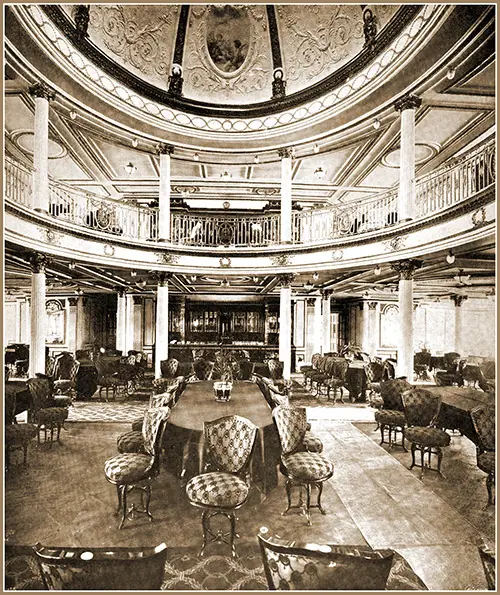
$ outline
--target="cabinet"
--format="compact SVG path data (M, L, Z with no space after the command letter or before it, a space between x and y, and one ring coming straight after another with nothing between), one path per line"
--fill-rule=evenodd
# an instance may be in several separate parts
M186 307L187 325L186 340L193 342L264 342L264 312L263 307L235 306L226 306L192 307L189 311Z

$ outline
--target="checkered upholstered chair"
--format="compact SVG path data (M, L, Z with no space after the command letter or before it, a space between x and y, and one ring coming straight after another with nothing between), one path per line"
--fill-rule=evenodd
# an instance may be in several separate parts
M308 381L310 384L310 376L316 371L316 367L320 357L322 357L320 353L314 353L311 358L311 365L307 365L301 366L301 371L304 377L304 387L307 388L308 386Z
M168 358L168 359L160 362L160 368L162 377L170 379L176 377L178 373L179 365L179 361L174 358Z
M384 376L384 364L380 361L370 361L365 366L365 371L367 380L366 387L368 391L368 402L373 406L377 406L377 396L380 395L380 386Z
M209 465L213 470L194 477L186 484L186 492L189 502L194 506L202 509L203 544L200 553L201 557L208 542L220 541L230 545L233 556L237 556L234 543L236 518L234 511L246 503L249 492L249 482L247 473L254 447L257 431L257 427L247 419L239 416L226 416L213 421L205 422L204 427L205 445L209 458ZM229 521L231 530L227 533L214 532L210 525L210 518L223 514Z
M478 546L479 553L483 567L488 588L488 590L496 591L496 556L494 551L488 548L488 546L482 541Z
M11 460L10 456L13 451L19 450L23 450L23 464L27 465L28 450L30 442L37 434L37 429L34 424L28 423L17 424L15 416L16 404L16 398L15 393L5 391L5 410L4 408L5 421L4 438L5 442L5 461L6 469L9 469Z
M107 403L110 389L114 401L118 393L126 391L127 381L115 370L108 370L105 365L102 359L98 357L95 362L95 366L98 374L97 383L99 387L99 398L102 398L102 391L105 390L105 399Z
M214 366L214 362L211 362L202 358L195 360L193 364L193 368L195 375L198 380L211 380L213 370Z
M145 453L125 453L114 456L105 462L104 469L106 479L117 488L118 503L117 514L122 513L119 529L123 527L125 520L132 518L135 512L144 512L152 522L153 518L149 508L151 496L151 483L158 476L160 469L160 457L162 446L163 436L171 409L167 407L162 407L147 410L143 426L143 437ZM137 508L134 502L129 508L127 504L128 494L134 490L140 490L142 508Z
M29 415L31 422L36 426L38 443L40 443L40 434L43 430L45 443L48 435L51 449L54 439L54 432L56 432L56 441L60 443L60 432L68 415L68 409L65 407L53 407L54 401L51 394L51 383L49 379L45 378L29 378L27 384L32 398L33 408Z
M345 383L349 363L345 358L337 357L328 358L325 370L326 376L323 380L318 381L318 395L321 394L321 386L325 386L328 401L330 397L330 392L333 388L333 400L335 403L337 391L340 391L340 399L343 404L343 387Z
M280 469L286 478L286 488L288 503L288 507L282 514L286 514L291 508L304 508L302 500L302 487L306 493L305 512L307 519L307 524L311 526L310 508L317 507L323 515L325 512L321 505L321 497L324 482L332 477L334 470L333 463L318 453L305 451L303 442L307 427L307 421L305 408L298 408L277 406L273 411L273 417L279 434L281 446L281 460ZM300 487L300 497L298 505L292 506L291 492L294 486ZM317 488L317 505L310 505L312 487Z
M475 430L478 436L478 441L476 445L477 461L477 466L487 474L486 483L488 494L488 505L493 504L494 500L495 474L495 451L496 439L495 416L495 405L480 405L471 410L471 416Z
M76 396L76 379L80 366L80 361L74 360L69 370L68 378L62 378L54 380L53 385L54 395L69 395L73 400Z
M289 544L275 538L265 538L259 533L258 537L264 568L269 590L301 590L350 591L354 590L371 591L385 590L394 558L394 551L389 549L373 550L369 546L327 545L306 544L302 545Z
M397 445L397 435L401 434L401 445L405 451L405 436L406 420L403 403L401 397L402 393L412 388L412 385L406 381L401 379L395 379L380 383L380 393L383 403L383 408L375 412L375 420L378 424L381 434L381 440L380 444L389 444L389 449Z
M284 364L282 361L275 359L270 359L267 361L267 365L269 372L269 377L274 380L283 378L283 374Z
M421 479L425 468L436 471L441 475L442 449L450 444L450 436L444 430L434 427L441 405L441 398L424 389L413 388L403 393L402 398L407 426L405 436L411 443L411 451L412 461L410 469L416 466L421 467ZM434 453L437 457L437 468L431 468L431 457ZM420 451L420 465L415 462L415 455L416 451ZM428 457L428 465L424 466L424 460L426 453Z
M38 543L33 547L44 585L47 590L92 591L108 591L112 590L127 591L160 591L163 582L167 553L165 542L153 547L120 547L116 548L104 547L97 548L63 547L47 547Z

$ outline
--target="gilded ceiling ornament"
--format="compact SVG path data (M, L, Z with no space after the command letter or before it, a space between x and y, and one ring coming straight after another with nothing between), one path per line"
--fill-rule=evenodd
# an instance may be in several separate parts
M291 264L292 262L292 258L290 255L286 254L277 254L279 255L274 255L270 256L270 259L273 265L278 266L287 266Z
M155 254L159 263L166 264L174 264L178 262L179 257L180 256L169 253L163 252L156 252Z
M228 257L224 256L219 259L219 265L224 268L232 267L231 266L231 259Z

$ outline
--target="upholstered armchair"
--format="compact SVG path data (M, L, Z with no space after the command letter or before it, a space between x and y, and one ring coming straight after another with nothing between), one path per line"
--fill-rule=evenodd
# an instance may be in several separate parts
M236 533L236 522L235 511L246 503L250 487L247 473L254 447L257 431L257 427L247 419L239 416L228 416L204 423L205 443L209 458L210 471L194 477L186 484L186 492L189 502L194 506L202 509L203 544L200 553L202 557L207 543L217 541L229 544L233 556L236 556L234 541ZM226 534L219 531L215 533L210 524L210 518L220 515L224 516L229 520L230 530Z
M321 505L321 497L324 482L332 477L334 470L333 464L320 454L303 450L303 441L307 428L307 420L304 408L297 408L277 406L273 411L273 416L279 435L281 447L281 462L280 469L286 478L286 488L288 503L288 507L282 514L286 514L291 508L305 509L302 499L302 487L306 493L305 512L308 525L311 525L310 508L318 508L323 515L325 512ZM291 492L293 487L300 487L300 493L299 504L292 506ZM315 505L310 505L312 488L317 488L317 501Z
M377 395L380 395L380 387L384 377L384 364L380 361L372 360L365 365L365 370L367 381L366 386L368 393L368 402L373 406L379 405L376 400Z
M160 472L160 459L164 433L170 412L170 407L159 407L147 410L144 421L143 429L144 453L125 453L116 455L105 462L104 471L107 481L116 486L118 501L117 514L122 513L119 529L121 529L127 519L132 519L136 512L145 513L152 522L153 517L150 511L151 485ZM129 507L127 503L129 494L134 490L140 492L141 508L138 508L135 502Z
M414 358L414 371L416 375L417 379L425 381L429 380L429 375L431 359L431 352L424 350L419 352L415 353Z
M318 397L321 393L321 386L325 386L327 399L329 400L330 396L330 391L333 390L333 400L335 403L338 390L340 393L340 400L343 404L343 388L345 384L349 363L344 357L332 357L327 359L326 376L323 380L318 380Z
M326 545L288 543L283 540L265 536L261 533L258 537L264 568L269 590L350 591L354 590L371 591L382 591L386 589L395 553L392 549L374 550L368 546Z
M179 368L179 361L174 358L169 358L160 362L160 367L162 378L169 379L174 378L177 376Z
M193 368L195 375L196 379L200 380L211 380L214 366L214 362L209 361L201 358L195 360L193 364Z
M68 377L60 377L53 381L53 385L54 395L66 395L70 396L73 401L76 396L76 379L80 366L80 362L74 359L66 373ZM62 372L62 368L60 368L61 374Z
M43 430L44 436L44 441L47 442L47 435L49 434L50 449L54 440L54 432L56 432L56 441L60 443L60 432L68 415L68 409L65 407L58 407L52 406L54 402L52 397L50 380L46 378L30 378L27 383L32 399L32 409L29 416L36 429L38 442L40 444L40 434Z
M495 467L496 457L495 453L496 439L495 404L490 405L479 405L471 410L471 416L478 439L476 444L477 466L487 474L486 483L488 494L488 505L494 504L495 472Z
M11 452L18 450L23 450L23 464L27 465L28 450L30 442L37 434L37 429L35 425L31 423L18 424L15 417L16 405L16 400L15 393L10 391L5 391L5 407L4 411L5 431L4 437L5 443L5 463L7 471L10 467L11 459Z
M43 582L47 590L92 591L160 591L163 582L167 553L165 542L155 547L99 547L95 548L67 547L48 547L37 543L34 548Z
M99 389L99 398L102 399L102 391L105 390L105 399L108 403L109 393L110 389L113 400L115 400L118 393L126 389L126 381L117 371L108 369L101 358L97 358L95 364L98 375L97 382Z
M301 371L303 375L304 379L304 387L308 389L308 381L310 384L310 377L317 369L317 364L320 358L322 357L320 353L314 353L311 358L311 365L307 365L301 366Z
M412 461L410 469L416 466L421 468L421 479L425 469L436 470L441 476L442 448L450 445L450 436L444 430L434 427L441 405L441 397L423 389L413 388L403 393L402 398L407 426L405 436L411 443L411 451ZM437 455L437 468L431 468L431 455ZM416 464L415 455L418 450L420 454L420 464ZM428 458L428 465L424 464L426 454Z
M284 365L282 361L273 358L268 360L267 359L267 364L269 372L269 377L274 380L277 380L283 378L283 371Z
M412 385L405 380L401 379L395 379L382 382L379 384L380 393L383 403L383 408L375 412L375 420L378 424L381 434L381 445L385 443L389 444L389 449L397 445L397 435L401 434L401 445L405 451L405 436L406 420L403 403L401 395L406 391L412 388ZM387 431L387 441L385 440L386 436Z

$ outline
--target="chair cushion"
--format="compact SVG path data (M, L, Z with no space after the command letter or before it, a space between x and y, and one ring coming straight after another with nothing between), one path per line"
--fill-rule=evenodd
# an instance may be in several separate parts
M320 454L309 452L300 452L286 456L282 460L288 474L295 479L312 482L315 481L321 481L329 478L333 473L334 468L332 463Z
M400 411L394 410L387 410L383 409L375 412L375 420L380 424L398 426L402 427L406 425L406 421L404 413Z
M324 385L328 387L333 388L343 387L344 383L344 380L340 378L326 378L323 382Z
M316 436L307 430L302 443L306 451L314 453L321 453L323 450L323 444L321 440Z
M55 391L64 391L69 390L74 387L74 383L71 380L67 379L62 379L60 380L55 380L53 384L53 387Z
M132 422L131 427L132 431L142 431L142 429L144 417L140 417L142 418L138 418Z
M36 427L32 424L10 424L5 427L5 441L6 445L11 446L23 444L35 437L37 433Z
M51 407L49 408L40 409L37 413L36 416L38 423L42 424L45 423L62 423L67 419L68 415L68 411L66 408L58 407Z
M55 406L61 408L69 407L72 403L72 399L70 396L64 395L54 395L54 398Z
M142 432L142 423L141 426L141 430L137 431L131 431L123 434L118 437L117 442L117 449L119 453L139 453L146 454L144 446L144 440Z
M112 481L119 484L132 484L147 478L154 464L154 458L149 455L136 453L126 453L117 455L107 460L104 467L105 474L108 480Z
M487 473L495 472L495 452L485 452L477 457L477 466L483 471Z
M190 480L186 486L186 491L189 501L195 504L214 507L233 508L244 503L248 495L249 487L243 480L236 476L228 473L220 472L210 472L196 476Z
M450 445L450 436L443 430L437 428L416 426L406 429L405 436L410 442L414 442L423 446L438 446L442 447Z

